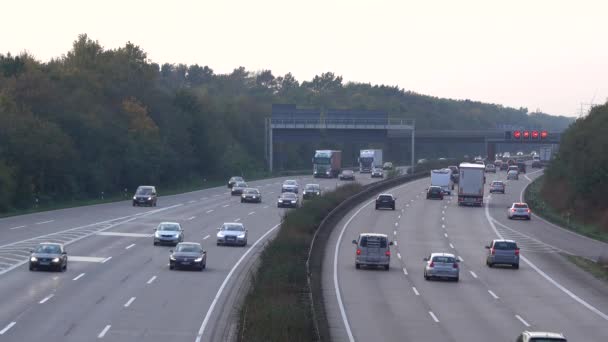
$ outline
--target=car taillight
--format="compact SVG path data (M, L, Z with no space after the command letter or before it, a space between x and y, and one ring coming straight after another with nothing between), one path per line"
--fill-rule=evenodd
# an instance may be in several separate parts
M515 249L515 255L518 256L519 256L520 252L520 249Z
M512 212L516 212L516 209L512 209Z
M529 209L526 210L528 211L526 212L531 213L531 210Z
M454 262L453 264L453 268L457 269L458 267L458 263Z
M492 248L490 251L491 251L491 255L495 255L495 249Z
M357 249L356 254L359 255L361 254L361 250L359 249Z
M430 268L433 268L434 266L434 262L431 262L429 265Z
M387 250L385 253L386 256L390 256L391 255L390 250Z

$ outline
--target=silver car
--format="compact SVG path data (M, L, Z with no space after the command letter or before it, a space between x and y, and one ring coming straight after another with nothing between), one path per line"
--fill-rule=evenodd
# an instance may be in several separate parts
M509 265L516 269L519 269L519 264L520 250L515 241L511 240L495 239L487 246L484 247L488 250L488 254L486 258L486 265L489 267L493 267L495 265Z
M430 256L424 258L425 263L424 272L424 277L427 281L433 278L446 278L451 279L457 282L459 281L459 261L453 254L447 253L431 253Z
M531 211L528 206L527 203L513 203L508 209L508 217L509 219L520 218L524 218L528 220L532 219L531 218Z
M223 223L222 227L218 228L217 239L217 245L236 245L247 246L247 230L242 223L231 222L229 223Z
M154 245L170 244L175 245L183 241L184 237L184 231L180 224L175 222L161 222L157 228L154 228L155 231L154 236Z
M384 176L383 170L380 168L373 168L371 174L371 178L383 178Z
M384 234L368 233L362 233L357 240L351 242L357 246L355 254L355 265L358 270L362 266L377 266L384 267L385 270L389 270L390 264L390 247L394 243L388 240L388 236Z
M510 170L507 174L507 180L518 180L518 171Z
M297 194L299 191L299 185L297 181L295 180L285 180L283 183L281 191L282 193L285 192L292 192Z

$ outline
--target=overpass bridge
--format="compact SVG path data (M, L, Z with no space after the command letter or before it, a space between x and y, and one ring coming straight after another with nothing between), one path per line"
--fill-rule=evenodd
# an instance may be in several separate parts
M274 155L273 148L275 142L300 143L312 142L341 143L380 144L385 145L392 141L406 142L411 148L411 162L413 166L416 144L433 143L462 144L485 144L487 155L491 160L495 156L497 144L517 144L521 145L559 144L562 132L550 132L542 139L514 139L509 130L501 129L471 130L416 130L414 120L408 119L390 118L386 112L377 111L337 110L299 109L294 105L273 105L271 117L266 119L266 152L269 168L272 172Z

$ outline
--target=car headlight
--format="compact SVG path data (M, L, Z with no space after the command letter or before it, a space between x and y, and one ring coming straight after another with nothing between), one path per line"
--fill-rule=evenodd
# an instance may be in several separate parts
M296 203L296 200L292 200L291 203L294 204Z
M242 194L242 198L245 198L246 197L245 194Z
M152 198L153 197L148 197L148 200L151 200Z
M133 196L133 200L136 200L137 199L136 196Z
M243 239L245 238L245 234L244 233L239 235L238 234L238 238Z
M52 261L52 262L57 263L61 260L57 257L58 258L54 258Z
M224 233L223 232L219 232L217 235L218 238L223 238L224 237Z
M196 262L201 262L203 258L201 257L197 258L193 261Z
M39 260L35 257L33 255L30 259L31 262L36 262Z
M328 175L331 173L328 171L325 173Z
M175 261L176 260L174 256L172 255L170 255L170 260Z

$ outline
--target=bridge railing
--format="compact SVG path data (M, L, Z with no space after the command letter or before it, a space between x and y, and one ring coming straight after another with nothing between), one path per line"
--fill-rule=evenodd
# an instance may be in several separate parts
M355 128L359 127L364 128L394 128L410 126L414 126L414 120L408 119L364 118L324 118L326 119L317 118L313 119L309 118L305 119L295 118L271 118L271 123L274 128L316 128L323 127L327 128L340 127L351 127Z

